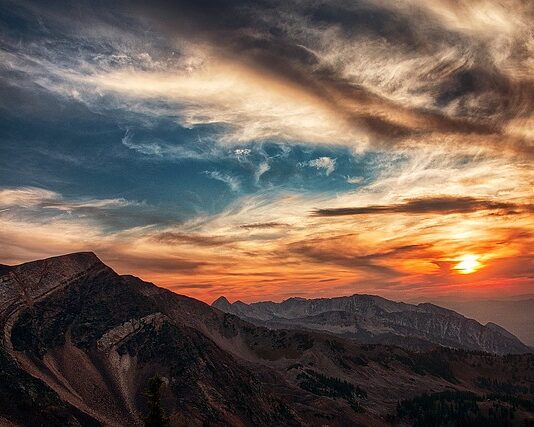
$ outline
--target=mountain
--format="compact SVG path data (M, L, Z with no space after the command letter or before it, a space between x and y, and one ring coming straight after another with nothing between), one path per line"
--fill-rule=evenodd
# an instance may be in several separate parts
M392 301L377 296L356 294L346 297L313 299L291 298L280 303L264 302L249 304L238 301L231 304L223 297L216 300L212 305L223 311L234 314L257 325L279 328L293 327L326 332L342 337L366 343L379 343L400 345L412 349L428 349L435 345L501 354L518 353L527 353L532 350L516 337L498 325L491 323L483 325L456 312L428 303L415 305Z
M522 298L515 298L511 300L456 301L442 301L441 305L454 310L464 315L477 320L482 323L492 322L501 325L511 332L529 346L534 347L534 320L533 316L534 296L530 295Z
M395 422L413 424L421 413L407 410L419 407L421 397L467 401L470 409L479 408L467 416L488 423L496 414L513 413L518 423L534 419L534 408L528 405L534 399L534 354L500 356L439 348L416 353L395 346L368 345L311 330L271 329L256 325L194 299L178 295L132 276L120 276L91 253L77 253L3 268L0 274L0 425L35 426L138 426L147 410L144 395L149 379L156 375L163 379L162 404L173 426L353 426L383 426ZM467 406L455 405L455 411Z

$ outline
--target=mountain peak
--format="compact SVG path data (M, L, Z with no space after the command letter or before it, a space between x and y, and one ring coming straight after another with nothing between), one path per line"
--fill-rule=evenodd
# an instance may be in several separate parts
M102 273L115 274L112 269L108 267L92 252L78 252L34 261L4 268L0 272L0 282L1 286L0 295L0 316L5 316L9 311L9 307L19 304L23 307L30 307L48 295L76 283L83 278L95 277Z
M33 267L52 263L54 264L59 263L65 265L71 264L76 265L90 265L98 263L103 264L102 262L94 252L88 251L83 252L77 252L60 255L27 262L16 265L6 265L0 264L0 273L5 272L7 273L15 269L19 271L23 271Z
M83 251L81 252L76 252L50 257L28 262L13 266L10 268L23 268L27 266L42 264L52 263L69 264L88 264L103 263L94 252L88 251Z
M31 299L50 289L60 286L62 286L83 275L92 274L105 270L113 271L108 267L92 252L77 252L24 263L3 269L4 273L2 276L6 294L2 296L6 298L13 292L13 298L20 293L20 289L23 289L23 294L27 300Z
M42 261L53 260L61 260L78 262L82 261L91 262L102 262L94 252L90 251L83 251L79 252L75 252L43 259Z
M222 296L221 296L214 301L213 301L211 305L214 307L218 308L227 307L231 305L226 297Z

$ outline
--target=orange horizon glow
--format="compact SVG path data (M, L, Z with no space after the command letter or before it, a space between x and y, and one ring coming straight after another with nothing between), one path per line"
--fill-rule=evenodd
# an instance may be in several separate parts
M451 216L391 214L384 229L382 216L366 215L358 219L359 231L354 233L354 218L325 218L308 216L309 209L295 210L306 202L302 199L283 198L275 211L285 215L272 218L272 212L238 211L216 217L197 232L160 232L138 230L116 236L105 236L79 222L75 223L63 222L54 227L48 225L11 223L0 232L2 239L27 248L0 262L11 264L77 251L91 250L120 274L132 274L178 293L187 295L209 303L222 295L233 301L283 300L293 296L312 298L340 296L358 293L373 294L396 300L431 300L435 298L492 298L534 293L534 287L528 272L533 263L530 234L525 232L530 224L530 214L516 215L514 227L506 227L499 216L476 213L476 221ZM243 224L271 223L270 228L243 228ZM451 259L450 253L463 254ZM294 215L303 210L304 216Z
M168 21L158 8L140 8L147 17L128 12L123 24L110 27L126 9L119 7L110 19L95 16L90 25L66 25L70 20L60 8L45 13L24 3L12 24L25 17L32 19L2 40L3 77L8 88L0 102L5 113L0 186L0 263L11 265L77 251L92 251L120 274L133 274L171 290L209 302L220 296L247 301L280 300L294 296L313 298L366 293L399 300L428 299L437 297L484 298L534 293L534 109L532 11L524 0L496 1L407 0L396 2L344 2L317 4L296 8L246 7L233 10L240 19L215 22L202 11L173 5ZM51 21L36 28L33 17ZM362 26L361 21L372 10L375 17ZM179 9L184 29L172 17Z

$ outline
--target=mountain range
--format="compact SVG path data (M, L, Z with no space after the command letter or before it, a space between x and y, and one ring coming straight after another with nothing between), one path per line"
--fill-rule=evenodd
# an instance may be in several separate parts
M456 312L428 303L415 305L391 301L378 296L358 294L346 297L326 298L316 299L290 298L278 304L270 301L246 304L238 300L231 305L224 296L214 301L213 306L258 325L274 328L301 328L326 332L345 338L367 343L393 344L415 350L428 349L435 345L502 354L529 352L531 349L508 331L494 323L483 325Z
M495 325L483 326L453 312L432 305L412 306L369 296L315 300L292 299L283 303L233 304L220 298L214 306L166 290L132 276L121 276L100 261L94 253L82 252L0 268L0 426L138 426L147 410L145 392L149 379L157 375L163 380L161 403L173 426L353 426L418 425L420 416L434 416L431 402L469 402L469 406L452 404L450 411L464 411L470 418L484 423L512 413L514 424L534 420L534 355L517 338ZM447 331L468 328L455 334ZM402 347L403 340L415 343Z

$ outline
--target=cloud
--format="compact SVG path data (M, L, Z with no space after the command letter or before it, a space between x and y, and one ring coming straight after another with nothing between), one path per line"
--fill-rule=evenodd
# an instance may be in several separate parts
M122 269L127 268L132 269L130 272L137 270L147 273L162 273L175 274L179 273L186 274L193 274L208 264L205 261L193 260L173 255L164 257L157 254L134 254L120 248L112 246L108 248L102 248L99 252L109 263L120 265ZM117 258L118 254L121 258Z
M520 1L510 0L506 7L495 1L478 2L472 6L437 0L432 2L410 1L398 2L312 3L298 7L291 2L272 9L258 3L253 5L233 2L224 6L210 5L220 19L214 20L201 8L191 4L142 10L167 32L179 37L191 36L193 40L215 47L219 61L228 61L263 79L276 91L278 82L302 94L345 124L336 134L325 135L341 142L362 146L368 140L374 145L422 144L455 140L459 146L467 144L494 149L498 146L528 154L532 141L508 134L506 124L511 117L532 113L532 104L524 94L532 92L532 85L526 73L531 65L524 52L533 50L528 31L531 13ZM460 135L469 134L470 143L462 142ZM320 123L321 116L315 115L316 123ZM290 131L296 136L297 126Z
M268 162L264 161L259 164L257 170L256 170L254 175L255 179L255 182L258 183L263 174L264 174L270 170L271 168Z
M59 194L50 190L34 187L18 187L16 188L6 188L0 189L0 206L8 208L34 208L51 209L70 212L77 211L95 209L109 209L125 207L140 204L137 202L132 202L122 198L107 199L66 200Z
M365 180L365 178L361 176L347 176L346 178L346 182L350 184L362 184Z
M227 156L229 155L223 148L215 144L211 138L206 140L199 140L194 144L174 143L153 137L136 138L134 131L128 128L124 136L121 141L124 146L140 154L150 158L164 161L185 160L183 159L198 160L212 160Z
M327 177L335 170L336 164L336 159L328 157L320 157L301 164L305 166L313 167L319 170L323 169Z
M182 289L208 289L212 288L217 285L212 284L208 284L198 283L200 284L196 284L176 285L171 286L167 289L170 289L174 291L179 291Z
M238 148L234 150L234 152L235 156L241 161L245 160L251 153L251 149L245 148Z
M496 210L505 210L507 214L514 213L516 210L521 211L532 211L534 206L497 201L486 200L469 197L441 196L443 197L429 197L418 199L412 199L402 203L390 205L378 205L359 207L350 207L327 209L329 208L315 210L313 215L326 217L341 216L349 216L375 214L405 213L410 214L447 214L470 213L479 211Z
M122 198L67 197L57 192L36 187L14 187L10 188L0 188L0 195L1 221L5 218L15 218L44 224L55 219L61 219L85 222L95 227L105 229L109 232L156 224L164 225L180 220L179 214L170 213L160 210L157 206L149 204L143 201L129 200Z
M231 240L224 237L216 236L210 236L195 234L190 234L179 232L166 231L152 236L151 238L158 242L171 245L176 244L186 245L191 244L197 246L205 246L212 247L219 246L231 243Z
M258 223L244 224L240 226L241 228L250 229L263 229L280 228L288 227L288 225L283 223L273 222L267 222L263 223Z
M369 271L384 277L393 277L401 275L394 269L374 262L371 256L359 256L340 253L336 251L328 251L316 248L316 247L305 245L295 245L292 249L295 254L313 261L322 265L329 264L334 264L351 269Z
M211 178L222 182L228 185L228 186L232 191L237 192L240 190L240 182L238 178L222 172L218 171L204 171L204 173Z
M44 216L39 208L29 215L17 217L1 212L0 252L6 254L0 262L11 264L31 259L90 248L120 272L135 274L164 286L171 287L179 283L190 295L208 300L223 289L232 297L253 299L278 298L288 293L312 296L359 292L378 293L402 300L408 292L412 297L445 293L457 279L450 269L458 255L467 253L480 254L487 269L494 265L509 265L509 271L498 270L500 284L490 285L508 292L512 289L527 289L534 284L522 275L523 267L511 261L518 255L527 253L532 244L531 220L528 212L513 216L513 222L509 221L508 210L498 217L486 210L472 212L460 221L447 215L420 215L416 218L396 212L384 223L383 213L373 213L348 221L343 217L308 216L308 212L315 206L331 206L334 201L346 206L348 199L366 198L364 189L354 193L342 194L339 200L328 195L270 194L247 196L238 200L218 214L202 216L168 226L156 225L109 232L102 225L102 217L95 218L66 215ZM472 286L484 283L484 276L462 277ZM464 204L480 206L480 201L459 201ZM213 287L195 288L199 282ZM384 198L386 194L375 193L375 198ZM329 277L328 287L320 281Z
M21 188L6 188L0 189L0 206L5 207L19 206L25 208L36 206L48 202L56 202L60 196L55 192L40 188L34 187L23 187Z
M326 238L312 239L290 245L290 251L297 256L307 258L319 263L324 266L324 264L335 264L352 269L357 270L369 271L378 275L388 277L402 276L402 273L398 271L393 267L382 264L381 260L390 261L399 256L406 256L407 254L420 253L424 250L429 248L429 245L424 244L395 246L382 252L373 252L362 254L351 253L350 251L340 251L336 244L341 240L337 238Z
M447 145L462 149L473 147L531 156L533 143L530 129L534 95L530 72L534 47L529 32L532 12L520 0L509 0L505 3L487 0L468 5L442 0L430 1L408 0L400 2L378 2L280 3L274 8L261 3L236 1L198 6L190 2L146 4L142 1L125 4L119 2L106 14L86 6L89 24L81 25L77 33L59 8L46 11L37 5L26 5L37 15L43 14L71 38L73 49L66 51L64 40L55 40L50 32L45 48L19 42L21 38L5 39L10 48L0 52L7 69L13 75L20 75L61 96L79 100L97 111L126 110L157 117L172 117L184 126L216 125L222 128L218 140L229 144L272 139L327 144L343 144L359 149ZM138 37L128 24L112 27L110 15L136 21L146 37ZM95 39L107 46L108 50L94 54ZM157 143L140 149L160 153Z

